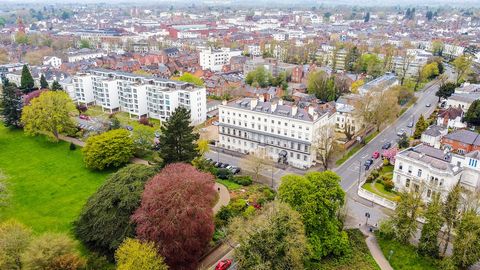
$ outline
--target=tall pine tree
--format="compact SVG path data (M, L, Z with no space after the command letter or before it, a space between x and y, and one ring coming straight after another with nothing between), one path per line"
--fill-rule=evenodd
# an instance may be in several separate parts
M185 162L190 163L198 154L196 140L198 140L199 136L198 134L193 132L193 126L190 126L190 111L183 107L178 107L175 111L161 128L162 133L159 139L159 153L165 164L180 162Z
M40 80L40 88L43 89L48 89L49 87L48 83L44 75L42 73Z
M22 106L21 93L18 88L7 80L3 80L3 89L2 98L3 108L2 115L4 119L4 125L8 127L20 127L20 122Z
M32 92L34 87L34 80L27 65L24 65L22 69L21 81L21 85L20 87L25 94Z

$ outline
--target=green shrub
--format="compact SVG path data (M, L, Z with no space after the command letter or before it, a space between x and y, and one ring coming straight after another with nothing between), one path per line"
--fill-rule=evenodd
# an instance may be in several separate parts
M386 239L393 239L393 238L395 235L395 231L392 220L388 219L380 222L379 231L379 236L380 236Z
M392 179L387 179L383 181L384 186L386 191L391 191L394 187L394 183Z
M370 177L371 175L373 179L375 179L379 177L379 171L375 169L373 170L372 171L370 175Z
M251 176L232 176L228 179L231 180L233 182L243 186L247 186L251 185L253 181L252 180Z
M217 177L221 179L228 179L232 176L232 172L230 170L223 168L220 169L219 168L216 174Z
M242 215L245 217L247 217L252 216L255 212L255 207L254 207L250 205L251 206L248 206L245 210Z
M390 164L390 161L386 158L384 159L383 160L383 165L386 166Z

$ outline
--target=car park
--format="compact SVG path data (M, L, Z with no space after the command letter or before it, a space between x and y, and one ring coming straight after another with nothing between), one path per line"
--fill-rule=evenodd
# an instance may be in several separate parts
M391 147L391 143L389 142L385 143L382 147L382 149L384 149L385 150L390 148Z

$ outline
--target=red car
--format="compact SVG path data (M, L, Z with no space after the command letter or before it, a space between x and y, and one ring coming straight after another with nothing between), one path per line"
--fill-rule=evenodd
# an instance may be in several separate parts
M380 153L377 151L376 151L372 154L372 158L376 159L380 157Z
M228 259L226 259L221 261L216 265L215 270L226 270L231 266L232 262L232 260Z

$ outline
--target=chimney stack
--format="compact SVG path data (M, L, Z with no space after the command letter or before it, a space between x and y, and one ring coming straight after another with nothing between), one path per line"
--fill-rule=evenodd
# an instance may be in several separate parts
M271 102L271 110L272 114L276 109L277 107L277 103L275 102Z
M254 98L255 99L251 99L250 104L250 109L252 109L252 110L256 107L258 103L258 99Z
M294 116L296 115L298 111L298 107L295 105L294 104L291 108L291 115Z

